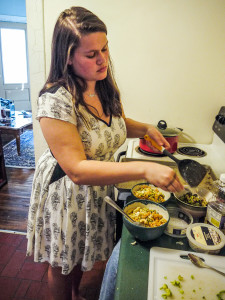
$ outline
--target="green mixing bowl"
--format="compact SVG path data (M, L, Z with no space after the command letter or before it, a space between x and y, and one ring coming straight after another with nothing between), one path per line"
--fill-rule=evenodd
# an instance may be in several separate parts
M136 199L126 204L124 208L124 212L128 213L132 210L138 207L147 207L148 209L155 210L167 220L167 222L160 226L156 227L144 227L140 225L140 226L130 222L126 217L123 217L123 221L125 226L132 236L137 239L141 241L147 241L151 240L156 239L161 236L164 232L168 224L170 218L169 215L168 211L163 205L147 200Z

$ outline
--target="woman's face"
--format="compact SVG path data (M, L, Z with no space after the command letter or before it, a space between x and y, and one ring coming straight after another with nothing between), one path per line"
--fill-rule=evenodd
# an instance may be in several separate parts
M91 33L82 37L81 36L80 45L76 50L72 57L70 59L68 63L73 67L74 73L82 78L87 82L96 81L105 79L107 75L108 61L109 54L108 47L108 41L105 33L101 32L97 32L95 33Z

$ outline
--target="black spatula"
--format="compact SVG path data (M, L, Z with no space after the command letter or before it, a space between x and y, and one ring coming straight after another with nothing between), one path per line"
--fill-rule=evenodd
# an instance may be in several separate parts
M201 182L205 176L207 172L206 168L202 165L196 161L191 159L186 159L180 160L175 157L167 150L164 147L160 146L153 140L147 135L143 137L148 141L150 141L153 146L166 155L176 162L177 165L180 173L184 180L192 187L197 187Z

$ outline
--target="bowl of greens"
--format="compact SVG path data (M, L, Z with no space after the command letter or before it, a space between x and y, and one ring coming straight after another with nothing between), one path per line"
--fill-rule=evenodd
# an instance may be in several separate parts
M179 193L175 193L174 195L176 199L178 207L182 208L185 211L191 214L193 218L200 218L206 216L207 208L209 200L208 198L202 197L196 194L191 192L192 191L183 190L183 191Z

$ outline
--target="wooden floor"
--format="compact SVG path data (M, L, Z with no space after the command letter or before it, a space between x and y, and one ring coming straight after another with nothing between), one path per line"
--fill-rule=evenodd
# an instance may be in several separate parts
M6 168L8 183L0 189L0 230L5 230L21 232L26 232L27 222L27 217L33 178L34 173L33 169L7 168Z

